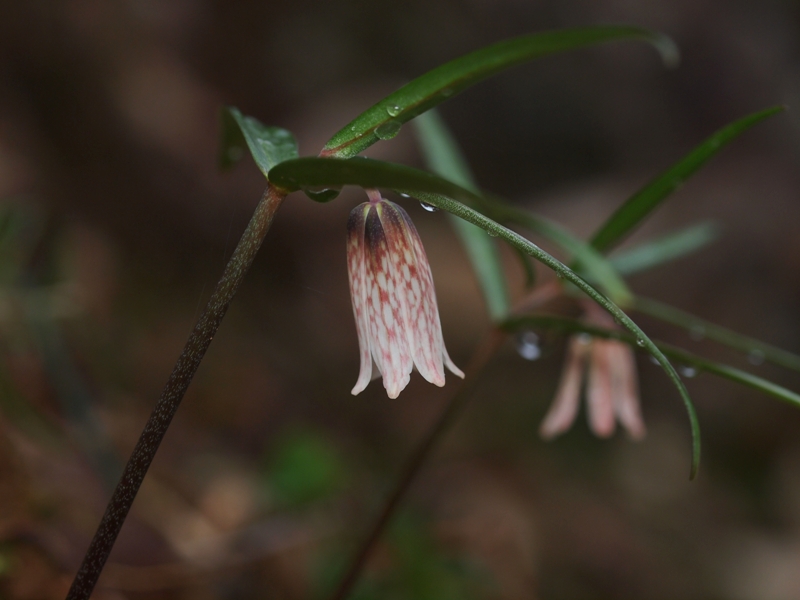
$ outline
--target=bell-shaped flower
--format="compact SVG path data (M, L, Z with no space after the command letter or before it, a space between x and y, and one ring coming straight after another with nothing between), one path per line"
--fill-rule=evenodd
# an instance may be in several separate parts
M553 402L540 428L540 435L547 440L553 438L569 429L576 418L582 389L587 370L586 391L587 410L590 429L599 437L608 437L613 434L618 419L633 440L643 439L646 431L639 404L638 388L634 355L629 345L617 340L593 338L586 333L570 337L566 361ZM612 318L595 304L587 301L585 305L585 319L593 325L614 328L615 324Z
M355 395L364 390L373 377L373 362L377 375L381 375L389 398L396 398L409 382L411 370L415 367L426 380L438 386L445 384L444 366L462 379L465 375L451 360L444 345L431 270L418 233L406 212L399 206L381 197L377 190L367 190L370 201L353 208L348 221L347 257L351 296L360 349L360 374L351 394Z

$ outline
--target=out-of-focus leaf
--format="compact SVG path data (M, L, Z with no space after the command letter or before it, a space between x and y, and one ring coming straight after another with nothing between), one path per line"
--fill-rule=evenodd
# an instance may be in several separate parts
M800 395L777 384L731 366L708 360L680 348L661 342L655 342L662 352L682 366L682 371L691 377L699 371L705 371L752 388L800 407ZM503 323L502 327L510 332L525 329L552 329L573 333L587 333L593 336L620 340L632 346L637 346L636 338L622 331L597 327L577 320L553 316L533 315L512 318Z
M719 232L718 226L710 221L693 225L681 230L650 241L645 242L627 250L620 252L609 259L611 263L618 273L625 275L629 275L648 270L660 265L688 255L702 248L718 238Z
M639 40L648 42L655 46L667 63L676 63L678 54L674 44L667 36L639 28L619 26L599 26L531 34L503 41L481 49L442 65L415 79L362 113L333 136L320 155L341 158L353 157L380 139L389 139L395 136L403 124L471 86L507 68L545 55L614 40Z
M636 310L661 320L686 329L692 337L699 339L705 338L718 342L747 354L750 361L756 364L765 361L796 371L800 371L800 356L747 336L735 332L707 321L669 305L647 298L637 297L634 305Z
M225 107L221 114L222 127L219 162L221 168L225 169L230 168L235 164L245 155L245 151L249 150L258 167L266 177L271 168L283 161L298 158L298 148L294 137L292 133L282 128L265 126L254 117L243 116L239 110L233 107Z
M507 316L510 304L506 281L498 250L493 240L482 229L448 214L449 219L466 250L484 297L490 317L493 321L499 321ZM430 111L415 118L420 145L428 167L435 173L468 189L477 191L471 172L455 141L435 111Z
M709 137L678 162L645 186L630 198L605 222L591 239L591 244L599 250L605 252L619 242L668 196L701 167L724 146L757 123L783 110L784 106L777 106L749 115L722 128Z
M310 432L298 432L285 438L278 446L268 465L267 479L272 491L279 501L289 506L298 506L324 497L340 488L346 475L346 469L337 449L321 437Z
M680 394L690 419L693 444L691 478L696 475L700 454L699 426L693 405L682 380L668 360L646 335L623 311L565 265L525 238L456 200L461 200L474 205L482 201L476 194L440 177L410 167L362 158L343 160L316 158L301 158L282 163L270 171L269 178L274 184L288 192L299 190L305 187L356 185L366 188L387 188L411 195L422 201L447 211L482 228L491 235L501 237L513 246L527 253L553 270L563 279L572 283L610 313L620 324L631 332L643 348L647 349L662 366Z

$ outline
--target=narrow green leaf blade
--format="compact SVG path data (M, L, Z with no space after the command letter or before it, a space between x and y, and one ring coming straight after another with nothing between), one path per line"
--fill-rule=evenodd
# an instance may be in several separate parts
M695 148L687 155L645 186L624 203L601 227L591 239L591 244L599 250L605 252L620 241L668 196L701 167L723 147L752 126L769 117L784 110L785 106L777 106L751 114L720 129Z
M617 254L610 258L610 262L618 273L625 276L648 270L660 265L689 255L704 247L716 239L719 234L719 227L710 221L693 225L686 228L643 243Z
M752 388L781 400L800 407L800 395L775 383L734 367L705 359L683 349L661 342L655 343L666 356L685 366L708 372ZM502 328L508 331L530 328L552 329L564 332L577 333L587 333L593 336L620 340L632 346L636 345L635 338L625 332L592 326L577 320L547 315L531 315L509 319L502 324Z
M495 322L507 317L510 303L507 285L498 250L493 240L480 228L448 214L449 219L466 251L483 294L490 317ZM476 187L470 170L454 139L435 111L431 111L419 116L414 122L423 154L428 167L435 173L466 188L475 191Z
M674 43L666 36L640 28L620 26L599 26L531 34L503 41L478 50L440 66L412 81L365 111L333 136L322 151L321 156L348 158L356 155L380 139L386 139L395 136L401 125L473 85L505 69L538 57L558 52L616 40L639 40L649 42L657 48L667 64L676 62L678 54Z
M454 199L461 200L471 204L480 204L481 198L472 192L440 177L409 167L363 158L340 160L308 157L284 162L272 169L269 174L269 180L286 191L293 191L308 187L331 187L347 185L357 185L367 188L389 188L412 195L420 200L447 211L485 230L491 235L501 237L514 247L525 252L553 270L562 278L570 282L610 313L618 323L631 332L637 340L662 366L680 394L689 416L693 443L691 479L696 475L700 457L700 432L696 414L687 390L678 374L665 356L636 324L617 306L561 262L525 238Z
M245 150L249 150L258 167L266 177L270 169L282 161L298 158L298 149L293 133L281 128L265 126L253 117L243 116L239 110L233 107L225 107L222 112L222 130L219 162L222 169L230 168L244 156Z
M741 334L707 321L669 305L654 300L641 297L637 297L634 305L636 310L640 312L685 329L692 335L701 338L707 338L748 354L751 359L764 360L789 369L800 372L800 356L750 337Z

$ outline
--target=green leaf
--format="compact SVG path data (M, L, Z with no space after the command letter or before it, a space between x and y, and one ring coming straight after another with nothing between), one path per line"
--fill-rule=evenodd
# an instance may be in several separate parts
M800 395L777 384L731 366L711 361L677 347L661 342L655 342L663 353L685 367L690 367L698 371L705 371L752 388L800 407ZM622 331L596 327L577 320L547 315L531 315L510 319L502 324L502 328L508 331L533 328L550 329L573 333L587 333L593 336L620 340L632 346L636 346L636 338Z
M258 167L266 177L270 169L281 162L299 157L296 141L292 133L282 128L265 126L253 117L243 116L239 110L233 107L225 107L222 112L222 130L219 163L222 169L229 169L244 156L245 150L249 150Z
M789 369L800 372L800 356L747 336L735 332L697 317L666 304L650 299L637 297L634 304L637 311L651 316L685 329L693 336L700 338L707 338L748 354L751 360L764 360Z
M621 252L609 259L611 263L618 273L622 275L629 275L648 270L660 265L686 256L702 248L718 238L719 227L710 221L693 225L686 228L640 244L634 247Z
M747 116L730 124L719 130L695 148L683 158L628 199L601 227L591 239L591 245L604 253L617 243L636 226L669 195L723 147L755 124L785 109L783 106L776 106Z
M498 220L515 223L550 240L572 255L573 259L580 265L590 281L599 284L615 303L626 306L632 301L633 296L622 278L607 259L590 245L574 235L566 229L558 224L494 199L491 210L487 211L491 216Z
M510 304L506 281L498 250L493 240L482 229L448 214L450 220L466 251L483 294L490 317L494 321L499 321L507 316ZM427 165L435 173L467 189L476 190L473 178L468 166L455 141L435 111L429 111L414 120L421 148Z
M362 113L333 136L322 151L321 156L344 158L353 157L380 139L389 139L395 136L403 124L471 86L505 69L545 55L614 40L642 40L650 43L658 49L667 63L676 63L678 54L674 43L664 35L638 28L619 26L599 26L531 34L503 41L468 54L438 67L415 79Z
M696 476L700 455L700 443L699 428L694 408L682 380L665 356L645 334L623 311L565 265L528 240L469 207L453 199L462 200L471 204L478 204L482 201L476 194L440 177L409 167L363 158L340 160L320 158L302 158L282 163L269 172L269 180L286 191L294 191L307 187L355 185L367 188L387 188L406 193L457 216L484 229L491 235L501 237L514 247L526 253L555 271L559 276L573 284L614 316L615 320L632 333L645 349L649 351L663 367L680 394L689 416L693 442L691 477Z

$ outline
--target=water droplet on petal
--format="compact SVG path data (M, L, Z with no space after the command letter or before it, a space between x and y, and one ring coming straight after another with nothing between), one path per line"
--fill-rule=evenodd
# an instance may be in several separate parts
M695 377L697 374L697 369L693 367L689 366L680 366L678 369L679 373L684 377L689 378Z
M439 210L439 208L437 207L422 201L420 201L420 205L425 211L430 212L435 212Z
M748 362L753 365L756 366L763 364L765 357L765 353L761 350L756 348L751 350L748 354Z
M390 116L395 117L399 115L402 111L402 107L401 107L397 105L392 105L387 108L387 112Z
M381 124L375 129L375 133L378 138L382 140L388 140L394 138L400 131L402 124L400 121L391 119Z
M517 351L522 358L530 361L534 361L540 358L543 353L539 344L539 336L532 331L524 331L519 333L518 333L515 340Z
M702 341L705 337L706 333L705 326L697 324L691 326L689 332L690 338L695 341Z

